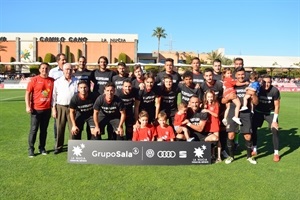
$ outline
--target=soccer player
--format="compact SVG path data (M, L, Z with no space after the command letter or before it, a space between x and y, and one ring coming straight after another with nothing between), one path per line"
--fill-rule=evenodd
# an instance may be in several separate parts
M131 82L131 78L128 77L128 73L126 73L126 64L123 62L119 62L118 65L117 70L118 74L112 77L112 81L116 86L116 90L119 91L117 90L122 90L123 86L123 82L126 80L130 80Z
M123 140L124 133L123 129L123 125L126 117L125 108L123 102L119 97L115 95L115 85L111 82L107 82L104 88L104 93L97 98L94 104L93 120L94 120L95 127L90 127L95 129L92 132L92 140L101 140L101 135L103 135L106 125L111 125L112 130L108 130L108 140Z
M253 128L252 126L253 132L253 150L252 154L255 155L257 154L257 128L262 126L262 125L265 119L268 123L272 133L274 153L273 161L275 162L279 162L280 161L279 150L279 135L278 131L279 127L278 122L278 118L280 106L280 93L278 89L276 87L272 86L272 78L267 75L263 77L263 84L258 95L259 101L259 103L255 108L253 119Z
M93 71L88 70L86 66L86 58L84 56L80 56L78 60L78 67L74 74L72 75L75 77L79 80L85 80L88 85L89 90L91 91L91 85L92 87L95 83L96 85L96 79L95 81ZM91 84L92 82L92 86Z
M126 137L127 140L132 140L133 129L133 125L135 121L134 118L134 114L133 109L135 101L135 95L136 95L133 90L132 85L130 80L124 80L122 88L122 90L117 90L116 95L117 96L122 99L123 103L125 107L126 119L125 118Z
M197 96L192 96L189 101L189 109L187 113L187 121L186 126L187 124L190 134L190 136L195 138L193 139L196 141L208 141L207 139L208 135L205 133L203 131L208 118L208 117L207 113L202 112L201 106L202 102Z
M160 98L158 95L157 89L154 85L154 77L152 73L146 73L144 76L144 81L145 87L143 90L139 90L135 104L135 118L137 121L138 117L138 113L142 111L143 110L147 111L148 115L149 115L148 119L150 123L154 122L157 117L158 114L160 109Z
M78 93L75 93L70 102L70 119L72 124L71 133L72 134L71 138L74 140L81 140L82 132L85 121L88 125L89 130L90 129L90 125L94 126L93 119L93 105L97 97L96 97L94 93L91 93L88 86L89 84L84 80L80 80L78 83ZM87 139L90 140L90 138L88 135ZM91 133L91 129L89 132Z
M111 82L114 75L116 75L116 72L108 69L107 70L108 58L104 56L100 56L98 60L99 68L94 71L94 77L96 81L96 83L94 86L93 92L99 95L103 94L104 88L107 82Z
M213 71L211 68L206 68L203 73L203 74L205 80L204 82L201 86L201 88L204 93L210 90L210 91L214 91L216 98L219 103L219 118L220 122L223 118L224 114L224 112L226 108L225 104L222 104L221 102L223 95L223 85L221 81L217 80L216 79L215 70L215 66ZM220 130L219 139L221 143L222 149L222 154L225 159L226 157L227 159L228 155L225 149L226 149L226 145L227 135L226 128L221 122L220 126ZM217 60L216 59L214 63L216 66L216 63L221 63L221 61Z
M251 151L252 143L251 138L252 128L251 124L252 122L252 118L250 110L247 110L240 113L241 122L244 125L240 126L240 133L244 134L246 148L247 150L247 160L252 164L257 164L256 160L251 156ZM228 150L230 155L225 161L226 164L230 164L234 159L234 153L233 155L234 147L234 143L235 131L238 130L238 124L235 123L232 119L233 115L234 117L235 104L231 102L228 117L228 124L226 128L227 128L228 135L227 144ZM233 94L227 98L222 98L222 103L226 104L227 103L232 99L234 95L238 96L239 100L242 102L245 94L247 85L242 85L244 86L235 86L235 91L236 89L237 94ZM241 68L236 69L236 73L235 75L238 82L243 83L245 82L245 70L243 67L239 67ZM258 99L255 93L250 99L249 98L248 104L250 104L250 100L254 105L258 105Z
M201 72L201 68L200 70L201 66L200 59L198 57L194 57L192 60L192 64L191 62L192 67L193 79L193 83L194 83L200 87L200 86L204 81L203 74Z
M173 126L174 118L175 114L177 110L177 99L179 91L178 88L173 87L173 79L171 75L167 74L164 77L164 79L162 87L159 88L160 104L160 111L164 111L167 115L167 117L169 125Z
M93 71L88 70L86 67L86 59L84 56L80 56L78 60L79 66L78 64L78 68L73 75L75 77L79 80L84 80L88 84L87 87L90 90L88 91L92 91L91 87L92 89L96 83L96 79L95 81ZM87 139L90 140L91 138L91 133L90 128L88 124L89 123L86 123L86 127Z
M222 79L222 73L221 68L222 70L221 60L219 59L215 59L213 62L213 76L214 80L221 81Z
M161 86L163 83L163 78L165 74L167 74L171 75L173 79L173 83L174 87L177 87L180 81L181 81L181 77L179 73L173 70L174 66L174 60L171 58L167 58L165 61L165 66L164 64L165 71L159 72L156 77L155 83L157 84L155 85Z
M28 84L27 89L25 94L26 112L31 114L31 122L29 135L28 139L29 149L29 157L34 157L34 142L35 144L38 129L40 129L39 146L39 152L43 155L48 155L45 148L47 135L47 130L49 122L51 115L51 105L52 95L54 84L54 79L49 77L48 76L49 69L50 67L48 63L43 62L39 66L39 70L40 74L37 76L31 78Z
M203 95L202 89L198 87L197 88L195 83L193 83L193 73L190 71L186 71L183 75L183 83L179 83L178 87L179 87L181 94L181 102L188 104L191 97L192 96L196 96L200 98L201 99Z

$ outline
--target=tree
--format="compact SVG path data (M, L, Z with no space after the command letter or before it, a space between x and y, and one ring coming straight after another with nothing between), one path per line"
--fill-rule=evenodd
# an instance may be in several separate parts
M158 41L158 45L157 58L157 63L159 63L160 59L159 60L160 54L159 55L160 44L160 39L162 38L166 38L167 34L165 33L165 29L164 29L161 27L155 27L157 28L153 30L152 38L153 37L157 37Z
M210 60L210 64L211 63L216 59L217 59L221 60L222 64L227 65L231 65L233 62L234 61L222 55L222 53L220 53L217 51L212 51L209 53L207 53L208 57L207 59Z
M45 56L44 61L45 62L49 63L54 62L56 61L55 56L53 54L49 53L48 52Z
M206 54L208 55L207 59L210 60L211 64L215 59L219 59L222 60L222 56L223 58L222 54L217 51L210 51L212 52Z
M122 62L127 63L127 55L124 53L120 53L118 58L119 62Z

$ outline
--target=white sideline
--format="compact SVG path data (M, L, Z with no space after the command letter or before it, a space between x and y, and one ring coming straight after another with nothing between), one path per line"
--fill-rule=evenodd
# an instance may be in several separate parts
M0 99L0 101L4 101L18 98L23 97L25 98L25 95L23 96L12 97L10 98Z

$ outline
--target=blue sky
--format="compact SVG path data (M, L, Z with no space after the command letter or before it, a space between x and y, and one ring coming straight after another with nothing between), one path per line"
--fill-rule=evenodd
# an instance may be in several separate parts
M155 28L159 26L163 27L168 35L166 39L161 40L161 50L169 50L171 42L173 51L182 51L209 52L218 48L225 48L225 54L232 55L291 56L300 56L300 0L226 0L150 0L122 0L87 0L83 1L33 0L24 1L6 0L0 0L0 32L37 32L46 33L50 32L57 33L117 33L138 34L139 40L138 52L142 53L155 51L157 47L157 39L151 36Z

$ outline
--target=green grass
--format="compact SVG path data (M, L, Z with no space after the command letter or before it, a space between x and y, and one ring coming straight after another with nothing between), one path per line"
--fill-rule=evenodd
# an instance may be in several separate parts
M246 161L244 148L237 153L236 160L228 166L224 162L207 166L126 166L104 165L83 165L67 163L67 152L56 155L53 154L54 141L53 136L53 119L51 119L48 130L47 149L51 151L49 155L45 156L39 155L30 159L27 154L27 142L30 117L25 111L24 90L0 90L0 199L198 199L202 198L207 199L293 199L299 198L300 170L300 152L299 148L300 140L299 128L300 110L300 93L282 93L281 109L279 118L280 122L280 143L282 159L279 163L272 162L272 137L265 125L259 132L259 152L257 165L252 165Z

